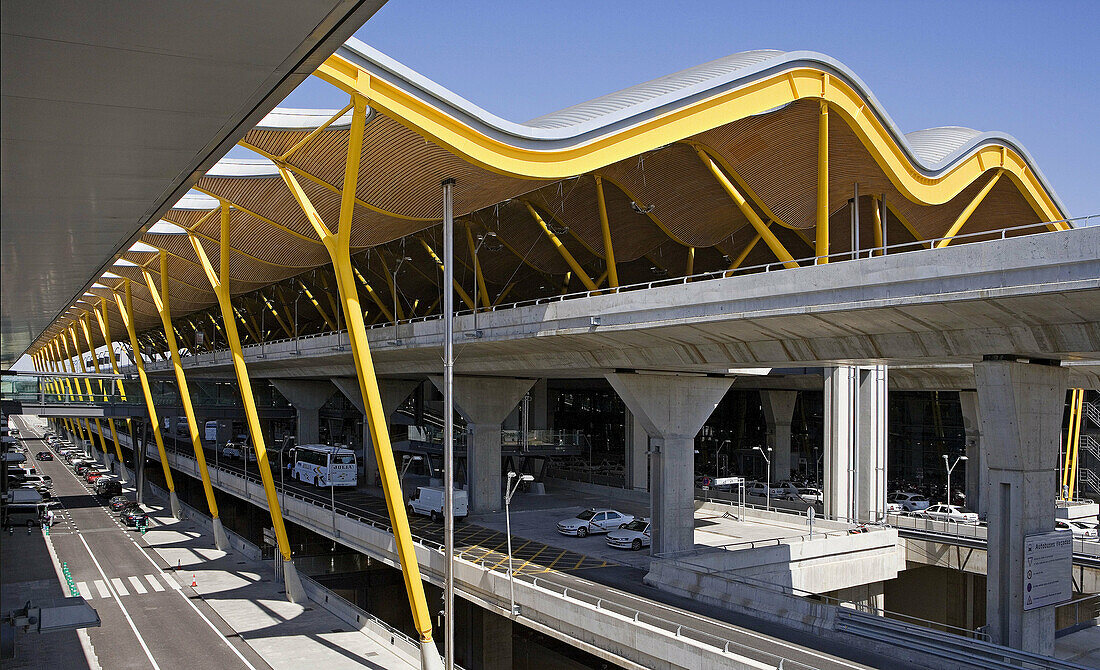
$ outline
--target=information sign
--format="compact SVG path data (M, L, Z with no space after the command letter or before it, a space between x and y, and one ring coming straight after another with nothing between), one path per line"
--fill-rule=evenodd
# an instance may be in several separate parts
M712 481L715 486L734 485L742 483L744 481L742 477L725 477L721 478L717 478Z
M1024 540L1023 567L1024 592L1023 597L1024 611L1067 602L1072 598L1072 534L1067 531L1053 531L1044 533L1026 536Z

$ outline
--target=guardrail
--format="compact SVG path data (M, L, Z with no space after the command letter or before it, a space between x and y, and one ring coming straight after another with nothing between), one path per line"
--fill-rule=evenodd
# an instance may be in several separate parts
M1082 224L1100 218L1100 214L1048 222L1041 222L990 230L866 248L853 251L803 257L793 260L800 266L791 270L816 266L820 260L839 261L881 257L890 252L900 253L926 251L933 254L938 250L937 244L946 241L958 243L1004 240L1011 236L1019 236L1031 231L1035 234L1057 234L1064 231L1048 231L1050 226L1057 223ZM751 274L768 273L787 269L784 261L775 261L758 265L699 273L682 277L664 278L617 287L608 287L518 301L476 309L479 314L561 302L570 300L727 278ZM348 335L345 330L327 331L251 344L243 348L247 351L283 344L295 344L295 353L300 354L300 343L323 337L337 336L336 346L330 346L334 350L344 350ZM443 319L438 313L406 319L372 324L366 328L372 330L425 322ZM155 369L169 368L170 360L156 361L149 357L146 364ZM217 354L228 349L218 349L194 355L201 356L210 355L216 362ZM468 309L455 312L455 317L475 314L475 310ZM1075 224L1074 228L1087 227ZM185 355L192 355L189 350Z

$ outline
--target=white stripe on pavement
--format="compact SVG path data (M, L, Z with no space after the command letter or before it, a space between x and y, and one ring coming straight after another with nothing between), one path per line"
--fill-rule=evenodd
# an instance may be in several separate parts
M110 598L111 596L110 592L107 586L104 581L100 580L95 580L94 583L98 591L101 598Z
M115 591L121 596L129 596L129 591L128 591L120 578L112 578L111 582L114 587Z
M91 600L92 596L89 590L88 584L85 582L78 582L76 585L77 589L81 596L87 600Z
M154 591L160 592L166 590L155 577L153 574L148 574L144 576L150 584Z
M131 576L127 578L135 590L137 594L145 594L149 592L142 584L139 579L135 576Z

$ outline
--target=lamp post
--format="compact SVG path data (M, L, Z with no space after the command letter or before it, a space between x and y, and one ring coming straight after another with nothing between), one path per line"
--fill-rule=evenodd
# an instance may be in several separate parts
M294 305L294 328L295 354L300 355L299 343L298 320L298 303L304 292L299 291L296 297Z
M724 448L731 443L731 440L727 439L720 444L716 451L715 460L715 466L716 480L720 478L720 474L719 457L722 450ZM717 487L717 480L716 485Z
M404 496L403 481L406 473L413 462L419 462L423 460L421 456L415 455L405 455L403 458L403 463L399 478L399 484L402 490Z
M478 242L473 251L474 274L473 289L473 330L472 337L476 338L480 338L482 334L477 324L478 317L479 281L478 279L479 269L477 254L488 239L497 237L496 231L488 231L478 237Z
M534 477L529 474L518 475L512 471L507 472L507 481L505 501L506 509L506 526L508 561L509 566L508 570L509 582L511 612L513 616L517 616L519 612L515 603L514 596L514 576L512 550L510 526L510 501L521 483L533 481Z
M766 461L766 480L765 484L766 496L766 509L770 510L770 466L771 464L770 459L764 449L756 445L753 450L759 451ZM772 448L768 447L766 451L771 452Z
M952 505L951 484L951 474L960 461L964 461L968 460L968 456L958 456L954 462L949 464L949 458L947 454L943 454L947 476L946 505Z

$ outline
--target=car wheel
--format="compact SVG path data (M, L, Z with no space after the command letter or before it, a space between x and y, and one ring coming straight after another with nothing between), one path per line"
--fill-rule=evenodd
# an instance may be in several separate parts
M415 511L412 505L410 503L407 508L408 513L408 517L411 517L415 515Z
M430 517L431 521L436 522L440 521L439 520L439 514L434 510L433 509L430 513Z
M642 547L642 543L640 539L635 539L632 543L631 547L633 551L639 551Z
M582 538L587 536L589 531L587 526L581 526L577 531L577 536Z

